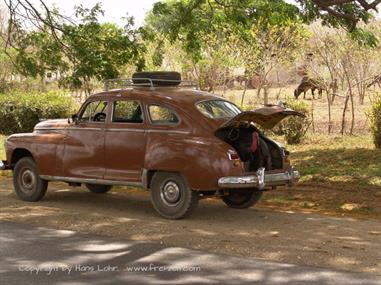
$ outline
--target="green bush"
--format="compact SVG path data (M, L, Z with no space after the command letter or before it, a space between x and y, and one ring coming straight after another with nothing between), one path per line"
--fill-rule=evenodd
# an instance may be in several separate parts
M0 133L8 135L13 133L28 132L32 131L34 126L42 119L65 118L69 117L77 108L77 107L73 99L69 96L57 91L50 91L46 93L31 93L33 94L20 93L0 94Z
M370 113L370 126L374 143L376 147L377 148L381 148L381 96L380 96L377 101L373 104Z
M297 144L301 143L306 134L309 127L311 125L310 110L308 106L305 102L296 100L288 100L287 103L287 107L299 112L303 114L306 117L295 116L291 116L286 119L280 123L277 130L277 134L284 135L285 139L288 144Z

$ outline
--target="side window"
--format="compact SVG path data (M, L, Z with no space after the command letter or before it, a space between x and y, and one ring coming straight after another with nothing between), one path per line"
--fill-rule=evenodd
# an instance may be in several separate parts
M112 122L121 123L142 123L143 121L143 116L141 107L138 101L130 100L123 100L119 101L115 101L114 104L113 115Z
M105 101L94 101L87 104L87 105L81 116L80 121L87 122L105 122L106 118L107 110L107 102Z
M168 108L161 106L156 105L153 105L149 106L149 113L151 121L154 124L176 124L180 121L179 120L177 116L173 111Z

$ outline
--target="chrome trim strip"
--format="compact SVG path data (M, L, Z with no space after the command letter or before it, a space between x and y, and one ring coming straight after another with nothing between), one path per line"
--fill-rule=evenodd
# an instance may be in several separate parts
M101 131L105 129L103 128L96 128L84 127L82 128L79 127L75 128L68 128L69 131L74 130L79 130L94 131Z
M143 129L131 129L125 128L127 129L121 128L108 128L110 129L105 129L107 133L107 131L114 132L145 132L145 130Z
M52 181L60 181L64 182L83 183L96 184L107 185L111 185L132 186L141 186L142 188L143 184L140 182L118 181L114 180L94 179L82 178L68 177L54 176L44 175L40 175L41 178L45 180Z
M262 189L266 186L275 186L288 185L290 186L294 184L298 181L300 177L300 173L291 166L287 171L280 173L270 173L266 174L263 168L258 169L255 175L225 177L219 178L218 182L218 186L222 188L255 188Z
M46 128L39 127L41 128L37 128L33 129L36 131L43 130L49 130L53 131L60 130L66 130L67 128L68 127L62 128L52 128L44 127Z
M101 131L103 130L113 132L141 132L160 133L166 133L185 134L189 134L192 132L188 131L183 131L169 130L149 129L138 129L118 128L84 128L73 128L69 127L67 128L40 128L33 130L36 131L40 131L44 130L48 131L67 130L78 130L97 131Z
M168 133L185 134L189 134L192 132L188 131L182 131L170 130L166 130L152 129L148 129L145 131L152 133Z

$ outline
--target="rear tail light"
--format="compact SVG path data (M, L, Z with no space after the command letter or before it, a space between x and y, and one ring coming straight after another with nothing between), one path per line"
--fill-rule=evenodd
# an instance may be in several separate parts
M240 158L237 152L233 150L229 149L227 153L229 160L233 160L232 161L236 160L240 160Z

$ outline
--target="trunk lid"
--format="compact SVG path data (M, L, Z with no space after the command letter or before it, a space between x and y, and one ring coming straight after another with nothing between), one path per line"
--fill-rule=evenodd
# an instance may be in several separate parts
M251 122L257 124L262 127L266 129L270 129L272 128L285 118L292 115L303 117L305 116L301 113L285 107L282 105L267 105L267 106L256 109L252 111L245 111L241 113L230 119L221 125L218 129L222 129L226 128L237 127L242 123L246 122L251 123Z

